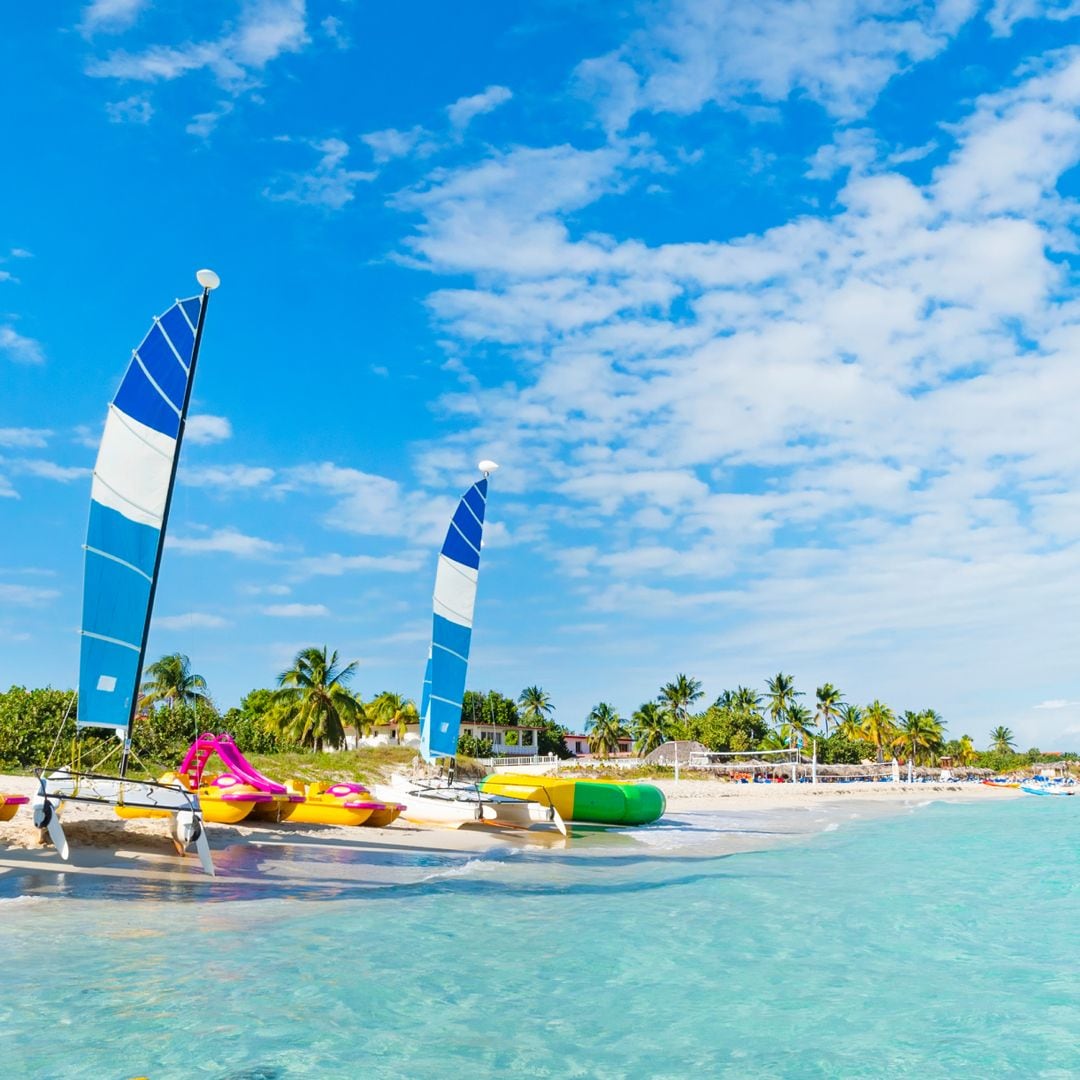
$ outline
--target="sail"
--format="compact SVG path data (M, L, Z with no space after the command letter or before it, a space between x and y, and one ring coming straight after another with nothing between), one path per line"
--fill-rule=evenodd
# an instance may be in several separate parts
M207 295L178 301L154 322L135 352L109 409L93 475L85 558L77 726L109 727L124 735L133 717L163 537L192 378L200 314Z
M427 761L456 755L471 638L488 483L486 475L464 494L453 516L438 559L434 596L433 629L421 708L421 751Z

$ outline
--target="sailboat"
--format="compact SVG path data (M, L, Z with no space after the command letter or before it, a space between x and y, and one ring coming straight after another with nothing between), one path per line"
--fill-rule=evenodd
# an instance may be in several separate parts
M483 476L463 494L453 515L438 558L433 599L433 627L421 698L420 721L421 755L430 764L449 762L445 778L438 782L414 781L395 773L390 784L376 788L376 795L406 803L402 816L407 820L458 826L474 822L526 829L536 827L553 828L566 835L566 827L552 804L482 792L476 785L455 782L455 767L476 600L489 477L499 467L492 461L481 461L478 467Z
M70 852L58 812L65 801L113 805L121 817L168 817L172 838L181 852L194 845L204 871L214 872L197 794L178 784L126 779L131 742L164 543L210 293L221 284L217 274L204 268L195 274L202 294L176 302L153 323L135 351L108 412L93 475L85 557L76 737L88 729L112 730L119 741L120 758L117 776L73 767L38 770L39 789L32 799L34 824L47 831L60 856L67 861Z

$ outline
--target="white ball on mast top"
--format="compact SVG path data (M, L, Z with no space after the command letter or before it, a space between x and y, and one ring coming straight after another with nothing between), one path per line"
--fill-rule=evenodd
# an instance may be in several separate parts
M220 284L220 277L212 270L203 268L197 271L196 276L197 281L204 289L213 290L217 288Z

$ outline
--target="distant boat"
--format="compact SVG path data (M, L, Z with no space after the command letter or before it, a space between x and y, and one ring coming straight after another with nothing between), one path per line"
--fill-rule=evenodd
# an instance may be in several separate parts
M169 817L172 837L180 850L194 844L204 871L214 874L198 796L181 785L125 779L131 752L131 730L135 718L164 543L210 292L221 283L214 271L200 270L196 276L202 290L199 296L177 301L155 320L133 356L109 409L93 475L85 558L76 737L87 729L107 729L118 737L119 762L116 774L83 771L75 767L38 771L40 787L32 802L35 826L47 830L62 859L70 855L58 811L68 801L113 805L126 816Z
M412 780L395 773L390 784L375 788L377 796L396 799L407 804L402 816L408 820L456 825L478 822L521 828L552 826L565 835L567 829L551 803L484 793L475 785L455 782L457 749L475 609L489 478L498 465L486 460L478 465L484 476L467 490L458 503L438 557L433 602L433 626L420 707L421 754L429 763L448 763L446 776L442 781Z
M1039 796L1072 796L1074 793L1074 788L1070 786L1066 786L1062 784L1046 783L1024 783L1020 785L1020 790L1028 794Z

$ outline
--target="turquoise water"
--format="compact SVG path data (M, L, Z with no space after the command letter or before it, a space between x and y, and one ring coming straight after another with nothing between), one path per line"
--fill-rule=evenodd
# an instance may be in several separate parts
M691 815L648 836L652 846L585 842L564 851L506 852L487 858L394 855L424 872L409 884L320 899L273 898L197 904L183 891L164 904L151 887L99 899L99 879L0 878L0 953L5 961L0 1000L5 1077L289 1078L622 1077L1076 1077L1080 1058L1080 980L1075 972L1080 942L1080 800L1016 799L988 805L928 805L892 819L853 823L789 846L723 858L708 855L709 828L726 827L717 816Z

